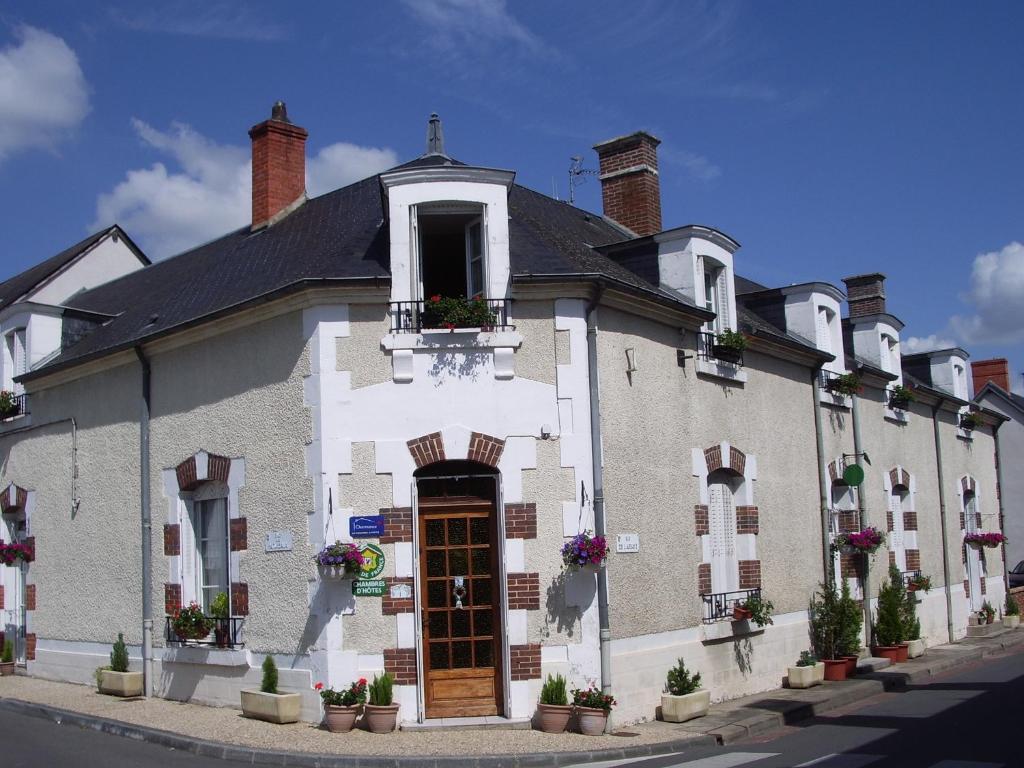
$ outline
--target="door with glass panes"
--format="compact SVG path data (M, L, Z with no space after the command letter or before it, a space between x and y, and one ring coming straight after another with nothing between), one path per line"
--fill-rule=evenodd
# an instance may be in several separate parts
M419 507L420 545L420 583L422 612L424 689L425 714L429 718L498 715L502 710L501 665L500 593L498 577L496 516L493 502L482 500L449 501L434 503L421 498Z

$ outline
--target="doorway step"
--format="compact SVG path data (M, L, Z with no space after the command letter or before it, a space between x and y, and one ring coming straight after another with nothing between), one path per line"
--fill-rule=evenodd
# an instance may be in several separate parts
M968 625L966 629L966 637L970 638L979 637L992 637L1000 635L1004 633L1012 631L1004 628L1001 622L978 625Z
M509 718L498 716L486 716L482 717L457 717L428 719L421 723L415 722L403 722L400 727L402 731L413 732L432 732L450 730L528 730L532 727L530 718Z

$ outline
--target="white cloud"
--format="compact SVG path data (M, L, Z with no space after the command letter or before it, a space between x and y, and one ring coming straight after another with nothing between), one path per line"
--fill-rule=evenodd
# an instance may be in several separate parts
M691 176L699 180L708 181L721 177L721 168L702 155L685 150L662 146L659 151L661 156L666 162L681 167Z
M193 2L178 2L163 6L159 9L125 11L111 8L108 13L111 21L118 25L133 31L153 32L207 38L265 41L277 40L286 37L286 30L280 25L254 15L253 10L243 4L237 5L221 2L199 3Z
M137 119L133 119L132 126L142 141L171 160L172 168L159 161L148 168L130 170L114 188L98 197L92 230L118 222L135 238L152 259L163 258L224 234L248 223L251 215L251 165L249 148L218 144L184 124L175 123L165 132ZM397 164L396 154L390 149L363 147L347 143L337 143L326 147L307 161L307 187L312 197L374 174Z
M424 24L434 32L426 41L436 48L452 53L460 49L468 49L478 52L486 52L496 43L506 41L520 46L528 52L535 54L545 52L547 45L508 11L505 0L403 0L403 4Z
M950 325L956 335L967 342L986 343L1011 343L1024 341L1024 244L1014 241L997 251L979 254L974 259L970 281L970 290L962 298L972 306L973 314L965 316L957 315L951 319Z
M16 43L0 50L0 160L18 150L28 148L52 149L78 126L89 110L88 87L76 55L60 37L34 27L22 26L15 30Z
M933 334L923 337L910 337L902 341L903 352L907 354L912 354L936 350L953 348L959 345L952 339L941 337L937 334Z

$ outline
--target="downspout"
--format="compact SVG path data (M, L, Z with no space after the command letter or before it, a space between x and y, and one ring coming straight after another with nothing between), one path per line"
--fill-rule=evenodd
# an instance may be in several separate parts
M831 586L834 581L832 570L832 561L830 541L830 517L826 463L824 451L822 410L820 400L821 389L820 380L821 363L811 371L813 405L818 471L819 498L822 532L823 582Z
M941 441L938 414L945 400L940 398L932 410L934 443L936 459L941 535L943 558L943 575L945 583L945 596L947 616L947 627L948 639L950 643L954 642L954 631L952 615L951 579L950 572L948 532L946 522L946 509L943 465L941 451Z
M597 353L597 307L604 290L603 284L598 283L597 292L586 308L590 409L591 446L593 477L593 499L595 535L606 536L606 525L604 503L600 402ZM612 679L610 648L611 635L610 627L607 568L601 568L597 571L599 630L599 645L602 692L611 695Z
M863 566L862 575L864 623L865 637L870 645L871 639L870 576L870 562L866 555L861 555ZM851 396L852 401L851 412L853 427L854 449L855 459L859 464L864 453L862 444L859 403L859 396L855 391ZM863 482L857 489L857 501L860 530L864 530L867 526L867 515Z
M999 532L1005 532L1005 517L1002 490L1004 487L1002 480L1002 458L1000 453L999 434L998 434L1001 422L993 425L993 435L995 447L996 482L996 492L999 520ZM1005 591L1008 599L1010 587L1008 580L1008 573L1006 555L1006 546L1002 546L1002 554L1003 574Z
M134 350L140 363L142 378L139 425L140 433L140 481L142 568L143 667L144 677L144 695L150 698L153 694L153 624L152 591L152 552L151 548L152 526L150 507L150 436L151 370L150 363L140 346L136 346Z

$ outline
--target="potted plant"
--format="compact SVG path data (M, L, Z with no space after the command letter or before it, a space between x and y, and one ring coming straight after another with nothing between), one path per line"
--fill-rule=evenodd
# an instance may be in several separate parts
M13 392L6 390L0 390L0 419L5 419L12 418L20 413L21 407L20 400Z
M904 604L902 585L898 570L894 566L890 571L890 578L881 584L879 589L875 619L872 629L875 642L871 649L873 656L887 658L894 663L905 661L907 649L905 645ZM893 578L895 570L895 582Z
M971 547L979 550L983 547L994 548L1009 541L1002 533L996 532L969 532L964 535L964 543Z
M337 541L320 550L314 558L322 577L331 578L352 578L359 575L364 564L365 560L357 545L350 542L345 543Z
M826 379L825 387L832 393L845 396L849 396L860 393L862 389L861 383L858 375L852 372L835 376L831 376Z
M995 609L987 600L984 601L980 612L985 616L985 623L990 624L994 623Z
M868 526L860 531L839 533L836 537L833 547L845 553L874 554L882 545L885 541L885 534L872 526Z
M863 624L863 615L860 607L851 595L848 582L843 578L837 605L839 624L837 649L838 658L844 660L846 676L850 677L856 675L861 645L861 632Z
M595 571L604 565L609 551L606 540L604 536L591 536L589 530L575 536L563 544L561 552L564 567L568 570L588 570Z
M208 636L212 630L213 622L203 612L197 603L193 601L186 607L178 609L172 622L172 627L177 637L183 640L199 640Z
M844 628L849 624L842 598L849 597L849 589L844 578L842 580L842 590L839 595L831 584L824 583L820 585L820 591L812 597L809 607L810 628L813 648L816 656L825 666L823 679L831 681L846 680L848 663L840 655L844 641Z
M143 692L143 671L129 672L129 658L127 649L123 639L123 634L119 632L117 640L113 645L110 657L110 666L101 670L99 684L99 693L127 697L141 696Z
M760 594L755 593L748 598L744 603L744 607L749 614L748 618L760 627L768 625L773 625L772 613L774 609L774 605L771 601L763 599Z
M902 611L904 634L907 644L907 658L917 658L924 654L926 647L925 642L920 635L920 622L916 615L916 609L917 599L915 593L908 586L903 594L903 607ZM897 568L892 568L898 579L900 575Z
M716 359L728 362L737 363L742 360L742 353L748 348L748 342L743 333L726 329L715 335L712 354Z
M900 385L895 385L889 392L889 407L896 410L906 410L915 399L913 392L910 388Z
M706 715L710 705L710 691L700 687L701 673L691 675L685 666L683 659L679 658L676 666L668 670L665 691L661 697L661 719L668 722L680 723Z
M966 431L973 431L980 423L980 418L974 413L967 412L960 415L959 422L959 427Z
M220 592L212 599L210 607L210 613L214 620L214 630L215 640L217 647L222 648L227 647L230 635L229 618L230 608L228 595L224 592Z
M278 693L278 670L272 656L267 655L262 665L262 683L259 691L245 690L240 691L242 708L244 716L281 724L298 722L301 703L300 693Z
M546 733L563 733L572 713L572 708L568 703L566 679L559 673L554 677L548 674L541 690L537 711L537 721L539 729Z
M323 683L319 682L313 687L319 692L324 706L324 725L330 732L350 732L367 698L367 682L365 678L361 678L342 691L335 691L330 687L325 687Z
M9 676L15 674L14 645L12 639L4 639L2 653L0 656L0 676Z
M608 717L612 708L616 702L612 696L601 692L594 685L586 689L573 689L573 707L577 715L580 731L585 735L602 735L606 729Z
M906 587L908 592L914 592L919 591L928 592L932 587L930 577L917 573L908 581Z
M464 297L446 297L436 294L427 300L422 311L421 328L446 328L450 331L460 328L469 328L478 327L482 329L492 328L496 323L496 314L485 299L481 298L468 299Z
M1010 629L1016 628L1020 624L1019 607L1013 595L1008 592L1006 596L1006 604L1002 621L1005 628Z
M797 689L806 689L820 684L824 681L825 664L819 661L811 651L802 651L800 657L794 666L787 667L787 687Z
M389 733L395 729L397 722L397 715L400 705L393 703L393 688L394 680L391 674L385 671L381 676L375 675L369 689L369 700L364 709L367 726L372 733Z
M32 562L34 558L34 554L29 546L21 543L0 543L0 563L10 566L19 560L26 562Z

